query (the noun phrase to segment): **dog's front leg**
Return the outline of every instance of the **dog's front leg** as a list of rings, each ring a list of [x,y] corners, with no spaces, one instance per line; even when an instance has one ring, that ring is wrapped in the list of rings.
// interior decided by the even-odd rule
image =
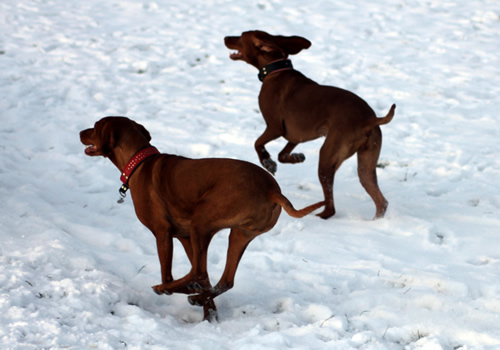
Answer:
[[[173,280],[172,271],[173,247],[173,241],[172,236],[170,230],[167,230],[160,233],[155,233],[158,254],[160,262],[161,272],[161,276],[162,284],[153,286],[153,290],[158,294],[171,294],[165,287]]]
[[[272,174],[274,175],[277,170],[277,164],[271,158],[265,147],[265,144],[282,136],[281,133],[274,131],[274,129],[268,127],[260,137],[256,140],[255,144],[255,148],[262,166]]]
[[[191,294],[196,290],[208,291],[212,289],[212,286],[209,279],[208,275],[202,280],[193,282],[185,287],[176,291],[176,293]],[[183,246],[187,256],[192,266],[194,261],[193,253],[193,249],[190,238],[178,238]]]
[[[288,142],[284,149],[279,153],[278,160],[282,163],[292,163],[292,164],[304,162],[305,160],[305,155],[302,153],[291,153],[292,151],[297,145],[296,143]]]
[[[210,290],[212,287],[209,280],[206,265],[208,247],[213,236],[217,231],[206,230],[204,227],[208,224],[198,224],[192,223],[190,233],[190,237],[185,239],[179,239],[184,247],[192,265],[191,271],[183,277],[176,280],[172,280],[171,273],[169,275],[171,280],[158,286],[152,287],[157,294],[169,294],[176,293],[191,294],[200,293],[205,290]],[[170,268],[172,259],[170,255]],[[171,244],[172,239],[170,235]]]

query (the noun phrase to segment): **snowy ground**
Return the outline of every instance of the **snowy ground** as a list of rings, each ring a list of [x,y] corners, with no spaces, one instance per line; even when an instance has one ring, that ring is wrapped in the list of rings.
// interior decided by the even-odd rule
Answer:
[[[500,4],[497,0],[457,1],[391,0],[375,1],[223,0],[131,1],[1,0],[0,5],[0,342],[3,349],[91,348],[104,349],[399,349],[497,349],[500,345],[500,184]],[[393,122],[383,127],[384,143],[378,172],[381,189],[391,203],[385,220],[371,221],[375,207],[358,182],[354,158],[344,163],[336,178],[337,215],[326,222],[312,215],[298,221],[283,214],[275,229],[253,241],[242,260],[233,289],[217,299],[220,323],[200,322],[203,311],[188,304],[185,296],[156,296],[150,287],[161,280],[154,238],[136,219],[130,199],[118,205],[119,172],[108,160],[85,157],[77,133],[105,115],[125,115],[147,126],[153,137],[152,143],[164,152],[193,157],[230,157],[257,162],[252,143],[265,128],[256,103],[260,85],[254,67],[230,60],[222,38],[257,28],[275,34],[305,36],[313,47],[292,58],[295,67],[318,82],[343,87],[359,94],[382,116],[394,102],[398,105]],[[298,146],[307,156],[305,164],[278,166],[277,179],[296,208],[322,199],[322,192],[316,176],[320,140]],[[208,266],[215,281],[224,267],[227,232],[221,232],[212,243]],[[190,265],[179,248],[173,265],[176,277],[186,273]],[[281,140],[268,145],[274,157],[285,143]]]

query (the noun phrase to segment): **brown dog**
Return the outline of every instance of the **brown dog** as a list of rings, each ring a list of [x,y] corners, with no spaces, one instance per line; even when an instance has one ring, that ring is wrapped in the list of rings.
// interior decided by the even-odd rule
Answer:
[[[89,156],[107,156],[122,173],[123,186],[120,190],[123,196],[129,185],[137,217],[142,223],[152,231],[156,238],[158,253],[161,266],[162,284],[152,287],[157,294],[185,293],[192,294],[189,298],[190,303],[204,307],[204,319],[217,319],[216,309],[213,299],[233,287],[237,266],[248,244],[257,236],[270,230],[276,224],[282,208],[291,216],[299,218],[324,205],[323,201],[300,210],[295,210],[287,198],[282,195],[279,186],[272,176],[259,167],[247,162],[229,159],[202,159],[196,160],[168,154],[160,154],[150,143],[150,134],[143,126],[125,117],[106,117],[97,122],[94,128],[80,131],[81,142],[86,146],[85,153]],[[212,237],[223,228],[230,228],[226,267],[218,284],[212,288],[207,272],[207,250]],[[184,277],[174,280],[171,273],[174,236],[181,242],[192,265],[191,271]]]
[[[376,167],[381,148],[382,136],[379,126],[390,122],[394,116],[395,104],[385,118],[378,118],[366,102],[353,93],[339,88],[319,85],[294,69],[288,57],[310,47],[311,43],[307,39],[296,36],[274,36],[261,31],[248,31],[237,37],[225,37],[225,44],[228,48],[237,52],[230,55],[231,60],[242,60],[259,69],[259,79],[263,82],[259,97],[259,106],[267,126],[266,131],[255,141],[255,147],[262,165],[270,172],[274,174],[277,167],[265,148],[265,144],[280,137],[284,137],[289,142],[279,154],[278,160],[283,163],[297,163],[306,160],[302,153],[291,153],[298,143],[309,141],[326,135],[319,157],[319,179],[323,189],[326,204],[324,210],[319,216],[325,219],[334,215],[333,186],[334,174],[343,162],[357,152],[358,160],[358,175],[361,183],[376,205],[376,218],[384,217],[388,204],[377,184]]]

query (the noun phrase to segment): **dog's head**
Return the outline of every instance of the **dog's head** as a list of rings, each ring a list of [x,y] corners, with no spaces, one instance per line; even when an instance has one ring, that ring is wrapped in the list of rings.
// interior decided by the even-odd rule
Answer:
[[[80,140],[85,146],[85,154],[89,156],[101,156],[108,157],[114,153],[114,149],[120,145],[125,149],[130,148],[142,148],[148,145],[151,137],[148,131],[141,125],[125,117],[105,117],[95,123],[94,128],[87,129],[80,132]]]
[[[230,54],[231,60],[242,60],[254,66],[259,69],[274,61],[287,58],[289,55],[298,54],[301,50],[309,48],[311,44],[309,40],[298,36],[274,36],[262,31],[248,31],[239,36],[229,36],[224,38],[226,47],[237,52]]]

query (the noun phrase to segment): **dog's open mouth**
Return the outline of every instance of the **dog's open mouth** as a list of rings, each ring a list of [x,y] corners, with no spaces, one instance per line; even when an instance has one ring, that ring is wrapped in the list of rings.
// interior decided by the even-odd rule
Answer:
[[[97,147],[94,145],[85,145],[85,154],[87,155],[91,155],[97,152]]]
[[[243,57],[242,53],[238,51],[236,52],[234,52],[230,54],[230,58],[234,60],[241,60]]]

